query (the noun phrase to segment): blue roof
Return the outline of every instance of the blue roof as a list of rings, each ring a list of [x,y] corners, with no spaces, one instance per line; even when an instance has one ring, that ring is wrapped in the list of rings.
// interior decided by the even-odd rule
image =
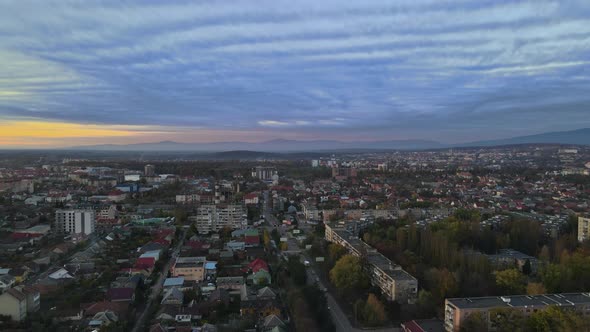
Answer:
[[[165,279],[164,285],[163,285],[164,287],[181,286],[184,284],[184,277],[176,277],[174,278],[169,278]]]
[[[216,268],[216,266],[217,262],[213,261],[209,262],[206,262],[205,265],[205,269],[208,270],[215,270]]]

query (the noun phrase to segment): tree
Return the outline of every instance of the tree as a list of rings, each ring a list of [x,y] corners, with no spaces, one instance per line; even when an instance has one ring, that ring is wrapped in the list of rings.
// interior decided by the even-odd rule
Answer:
[[[526,259],[525,263],[523,264],[522,271],[524,275],[530,275],[532,273],[532,269],[530,259]]]
[[[367,325],[372,326],[377,326],[381,325],[385,322],[387,318],[384,305],[372,292],[368,296],[367,301],[364,307],[364,317]]]
[[[544,310],[533,313],[529,318],[526,323],[528,330],[542,332],[555,332],[578,331],[587,331],[590,327],[590,322],[575,311],[559,308],[555,306],[552,306]]]
[[[545,294],[548,292],[547,291],[543,285],[542,283],[530,282],[527,285],[526,290],[526,294],[529,295],[540,295]]]
[[[335,243],[331,243],[328,247],[328,251],[330,259],[334,262],[338,261],[342,256],[346,254],[346,248],[340,245]]]
[[[367,275],[363,269],[359,258],[352,255],[345,255],[336,262],[334,267],[329,273],[330,281],[339,289],[344,291],[357,288],[367,288],[369,283]]]
[[[491,310],[489,316],[492,324],[497,332],[522,332],[525,324],[525,319],[524,315],[521,311],[517,310],[513,310],[508,308],[500,308]]]
[[[525,283],[526,279],[524,275],[517,269],[506,269],[508,270],[498,271],[494,273],[497,287],[505,294],[523,294],[525,290]]]
[[[289,256],[287,264],[287,268],[290,276],[293,281],[296,285],[301,286],[305,285],[307,280],[307,274],[305,266],[299,259],[298,256]]]
[[[460,332],[470,332],[474,331],[483,332],[488,332],[488,323],[486,318],[483,313],[476,312],[468,315],[463,321],[461,325]]]

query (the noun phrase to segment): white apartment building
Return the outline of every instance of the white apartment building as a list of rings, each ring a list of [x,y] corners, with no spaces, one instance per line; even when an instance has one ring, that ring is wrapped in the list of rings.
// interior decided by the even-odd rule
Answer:
[[[590,234],[590,218],[580,217],[578,219],[578,241],[581,242],[590,239],[589,232]]]
[[[96,216],[94,210],[56,210],[55,227],[56,232],[59,232],[75,234],[82,234],[89,235],[95,231]]]
[[[212,232],[216,232],[225,227],[233,229],[239,229],[247,227],[247,216],[245,208],[242,204],[220,204],[216,205],[203,205],[197,208],[197,214],[188,218],[195,223],[199,234],[206,234]]]

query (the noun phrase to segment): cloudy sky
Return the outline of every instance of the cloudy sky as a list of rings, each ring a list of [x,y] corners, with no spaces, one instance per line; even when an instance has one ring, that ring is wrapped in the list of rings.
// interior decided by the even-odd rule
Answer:
[[[172,140],[184,142],[259,141],[278,138],[307,140],[316,139],[361,140],[385,139],[429,139],[451,143],[506,137],[549,131],[590,127],[590,4],[586,1],[498,1],[420,0],[344,1],[340,0],[156,1],[41,1],[0,1],[0,146],[48,147],[106,143],[124,143]]]

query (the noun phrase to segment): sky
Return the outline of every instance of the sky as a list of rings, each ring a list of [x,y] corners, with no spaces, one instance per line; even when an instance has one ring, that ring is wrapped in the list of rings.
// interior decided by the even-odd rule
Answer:
[[[316,139],[357,140],[420,139],[456,143],[590,127],[590,4],[587,0],[575,1],[348,0],[148,1],[53,1],[5,0],[0,2],[0,147],[60,147],[109,143],[120,144],[171,140],[180,142],[259,141],[278,139],[312,140]]]

